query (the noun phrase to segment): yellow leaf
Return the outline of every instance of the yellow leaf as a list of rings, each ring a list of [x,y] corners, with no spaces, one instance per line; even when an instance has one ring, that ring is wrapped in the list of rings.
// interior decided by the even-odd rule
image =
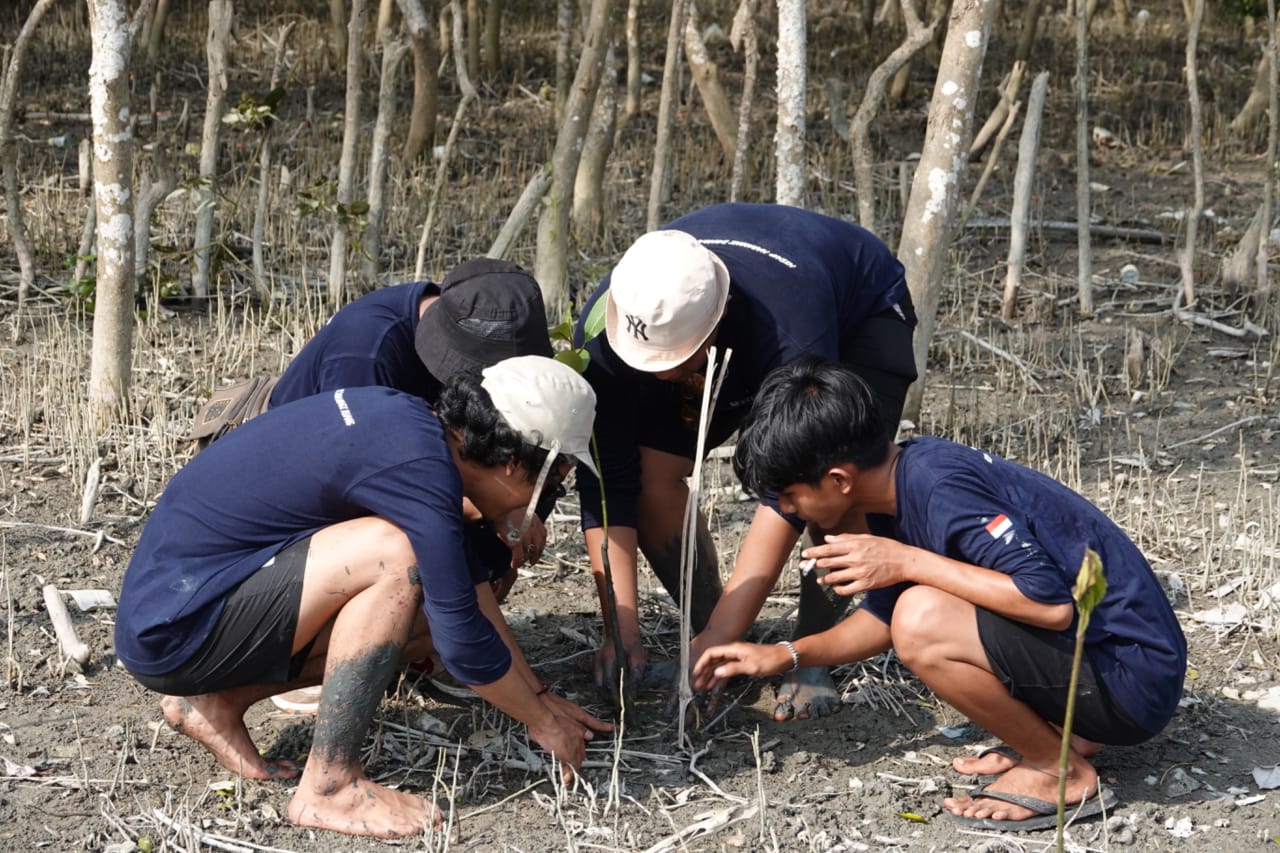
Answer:
[[[910,821],[920,823],[929,823],[931,819],[909,812],[898,812],[897,816]]]

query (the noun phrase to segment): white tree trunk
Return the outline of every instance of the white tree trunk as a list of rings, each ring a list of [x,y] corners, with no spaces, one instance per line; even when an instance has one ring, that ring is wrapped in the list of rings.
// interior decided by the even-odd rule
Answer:
[[[449,32],[456,74],[462,95],[456,108],[454,118],[442,153],[437,162],[437,169],[418,245],[415,268],[415,278],[420,279],[426,278],[426,257],[439,200],[442,193],[450,162],[466,110],[479,95],[466,69],[463,39],[463,16],[460,0],[450,0],[450,25],[448,29],[441,27],[441,36]],[[444,20],[444,8],[440,16],[442,24]]]
[[[1085,316],[1093,314],[1092,279],[1092,251],[1090,230],[1091,208],[1089,149],[1091,132],[1089,127],[1088,90],[1088,30],[1089,24],[1087,4],[1079,0],[1075,10],[1076,32],[1076,74],[1075,78],[1076,114],[1076,142],[1077,256],[1078,260],[1077,289],[1080,313]]]
[[[556,36],[554,114],[557,122],[562,121],[565,104],[568,98],[569,81],[569,66],[571,58],[572,37],[575,21],[576,0],[558,0],[556,12]]]
[[[759,0],[742,0],[733,21],[730,39],[735,50],[740,48],[744,55],[744,77],[738,116],[736,148],[734,153],[729,195],[732,202],[741,200],[747,172],[747,156],[750,145],[750,116],[753,103],[759,63],[759,53],[755,19]]]
[[[737,117],[720,82],[718,67],[708,52],[700,31],[700,24],[695,3],[690,2],[689,11],[684,34],[684,48],[694,82],[700,95],[715,134],[727,158],[731,160],[736,149],[736,131]]]
[[[405,40],[390,35],[389,30],[382,43],[383,51],[377,113],[370,151],[368,189],[368,223],[364,233],[361,269],[361,276],[364,286],[369,289],[376,288],[382,250],[382,235],[385,212],[385,197],[388,154],[392,127],[396,120],[396,88],[400,65],[410,46]]]
[[[421,0],[397,0],[399,7],[412,41],[414,72],[414,91],[409,126],[404,145],[403,156],[407,163],[421,158],[433,140],[435,132],[438,78],[437,51],[432,36],[430,19],[423,8]]]
[[[331,238],[328,289],[329,304],[336,310],[342,303],[346,275],[348,214],[355,195],[355,179],[357,148],[360,130],[361,94],[361,71],[363,67],[362,45],[368,9],[366,0],[352,0],[352,9],[348,30],[343,140],[340,155],[336,196],[338,210]]]
[[[623,114],[621,118],[622,125],[628,122],[639,112],[641,91],[641,71],[638,14],[639,0],[629,0],[625,20],[625,36],[627,56],[627,68],[625,86],[626,93]]]
[[[268,301],[272,295],[267,273],[263,249],[272,182],[272,151],[271,138],[275,121],[275,116],[265,121],[259,155],[259,184],[252,231],[252,266],[256,291],[260,299]],[[273,92],[279,85],[284,68],[287,41],[296,23],[291,21],[280,27],[276,40],[270,88]]]
[[[602,77],[599,84],[594,107],[574,185],[571,216],[575,236],[582,242],[599,235],[606,220],[604,181],[609,157],[612,152],[617,124],[617,72],[615,66],[615,50],[612,42],[607,50]]]
[[[578,65],[565,107],[552,157],[552,181],[546,204],[539,219],[535,265],[535,277],[541,288],[549,317],[553,323],[564,314],[568,304],[567,277],[568,227],[572,193],[590,117],[593,110],[609,39],[611,0],[592,0]]]
[[[1203,124],[1200,96],[1198,86],[1198,41],[1204,16],[1205,0],[1194,0],[1193,12],[1189,24],[1185,56],[1185,66],[1189,99],[1190,125],[1189,132],[1193,166],[1193,204],[1186,214],[1186,242],[1180,258],[1180,266],[1183,288],[1183,301],[1188,309],[1195,303],[1194,266],[1199,220],[1204,208],[1203,144],[1202,140]]]
[[[20,197],[17,154],[13,147],[12,122],[18,84],[21,78],[24,61],[32,33],[54,0],[39,0],[29,14],[11,48],[7,65],[0,74],[0,168],[4,174],[4,190],[9,221],[9,229],[19,263],[18,305],[21,310],[34,279],[34,264],[26,233]],[[13,326],[15,337],[23,324],[14,322]]]
[[[89,5],[93,48],[89,84],[94,143],[94,176],[98,224],[96,290],[89,395],[92,421],[100,430],[115,421],[128,400],[133,327],[134,281],[134,237],[132,175],[132,141],[128,95],[128,74],[130,41],[124,0],[91,0]]]
[[[688,0],[672,0],[672,9],[668,26],[663,76],[658,112],[653,167],[651,173],[646,219],[646,229],[652,231],[659,227],[661,216],[661,206],[665,196],[670,155],[670,143],[678,94],[676,90],[678,71],[681,53],[680,48]]]
[[[806,13],[804,0],[778,0],[777,125],[774,139],[776,164],[775,201],[780,204],[804,207],[805,195],[805,109],[807,41],[806,36]]]
[[[219,133],[227,84],[226,67],[227,46],[233,15],[232,0],[210,0],[208,7],[208,26],[206,46],[209,80],[201,144],[199,167],[200,183],[197,192],[197,205],[194,250],[195,269],[192,280],[192,291],[195,296],[203,297],[209,294],[210,257],[213,239],[215,210],[214,187],[217,171]]]
[[[1041,122],[1047,96],[1049,71],[1039,73],[1033,82],[1024,126],[1019,147],[1019,153],[1015,176],[1013,203],[1010,213],[1011,223],[1011,235],[1002,306],[1002,318],[1007,322],[1013,321],[1016,311],[1016,301],[1020,286],[1026,255],[1027,235],[1035,173],[1035,162],[1039,151]]]
[[[874,177],[871,148],[868,142],[871,124],[878,115],[885,99],[890,80],[909,62],[912,57],[930,43],[940,18],[926,27],[921,22],[912,0],[902,0],[901,7],[907,30],[903,42],[871,73],[866,84],[863,98],[853,118],[850,131],[856,190],[860,225],[869,230],[876,231]]]
[[[967,159],[969,140],[973,130],[973,110],[995,5],[994,0],[956,0],[952,7],[941,60],[929,109],[927,128],[921,159],[917,166],[904,219],[903,230],[897,254],[904,267],[919,321],[914,340],[915,362],[920,377],[909,391],[903,416],[918,421],[926,378],[927,355],[935,327],[943,265],[949,248],[952,222],[959,198],[959,178]]]
[[[1269,34],[1266,48],[1269,59],[1268,68],[1268,95],[1269,113],[1266,163],[1275,163],[1280,149],[1280,48],[1277,43],[1277,14],[1275,0],[1268,0],[1267,5]],[[1256,287],[1259,295],[1269,293],[1272,286],[1268,274],[1268,261],[1269,225],[1273,215],[1276,179],[1273,170],[1265,170],[1264,175],[1264,193],[1260,217],[1267,227],[1263,229],[1256,258]]]

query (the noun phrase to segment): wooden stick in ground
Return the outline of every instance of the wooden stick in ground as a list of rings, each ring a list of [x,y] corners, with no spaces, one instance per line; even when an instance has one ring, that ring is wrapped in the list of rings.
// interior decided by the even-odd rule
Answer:
[[[1022,101],[1016,101],[1008,110],[1003,122],[990,149],[981,174],[971,194],[968,202],[958,219],[959,227],[963,228],[963,224],[973,213],[981,197],[987,182],[999,158],[1005,140],[1016,121],[1022,105]]]
[[[733,157],[730,188],[730,201],[741,201],[746,175],[746,160],[750,134],[750,115],[753,102],[759,61],[759,54],[755,20],[758,0],[742,0],[733,21],[730,40],[735,50],[741,49],[744,55],[744,75],[738,119],[737,144]]]
[[[1194,265],[1199,221],[1205,204],[1202,130],[1203,126],[1202,112],[1197,77],[1197,57],[1199,36],[1204,16],[1205,0],[1195,0],[1189,26],[1185,55],[1190,119],[1190,141],[1193,165],[1193,203],[1186,213],[1186,243],[1180,256],[1180,265],[1186,308],[1192,308],[1195,303]]]
[[[532,176],[489,249],[485,256],[496,259],[506,259],[509,255],[516,238],[521,232],[539,203],[550,183],[551,175],[550,169],[542,164]]]
[[[88,646],[80,640],[60,592],[53,584],[43,586],[43,594],[47,610],[63,653],[83,665],[87,663],[90,655]]]
[[[1280,145],[1280,48],[1277,44],[1277,14],[1275,0],[1267,0],[1268,37],[1266,49],[1269,60],[1267,72],[1268,84],[1268,142],[1265,163],[1275,163]],[[1273,169],[1266,169],[1263,174],[1264,190],[1260,218],[1267,227],[1261,230],[1260,235],[1268,233],[1273,209],[1274,190],[1276,182]],[[1256,259],[1256,287],[1260,296],[1269,288],[1268,267],[1268,240],[1260,239]]]
[[[1025,71],[1025,62],[1016,61],[1000,87],[1001,95],[1000,100],[977,133],[970,147],[969,158],[974,161],[993,139],[994,135],[1005,126],[1009,116],[1014,110],[1023,75]]]
[[[452,154],[456,146],[458,134],[462,124],[462,118],[470,104],[479,96],[467,72],[463,49],[462,12],[460,4],[454,0],[450,3],[451,15],[451,28],[455,70],[462,95],[458,103],[443,153],[437,164],[437,169],[418,246],[415,267],[415,277],[420,280],[426,276],[426,255],[440,197],[442,193]]]
[[[1047,95],[1049,72],[1040,72],[1033,81],[1022,135],[1019,146],[1019,155],[1015,176],[1013,204],[1011,211],[1012,228],[1001,315],[1006,322],[1012,321],[1016,312],[1016,301],[1026,257],[1027,228],[1029,217],[1036,158],[1039,146],[1041,120]]]
[[[682,538],[680,575],[681,591],[680,651],[679,660],[680,672],[677,722],[678,730],[677,743],[684,744],[685,712],[692,698],[692,690],[689,681],[689,646],[691,638],[691,617],[693,570],[697,555],[697,529],[702,467],[707,432],[716,401],[732,350],[726,348],[723,360],[717,368],[716,361],[717,349],[713,346],[709,349],[698,428],[693,472],[690,478],[688,499],[685,510]]]
[[[869,139],[870,128],[885,99],[891,79],[912,57],[931,42],[941,18],[926,26],[920,20],[911,0],[900,0],[907,31],[904,40],[871,74],[865,87],[863,99],[853,117],[850,131],[859,211],[859,225],[875,231],[875,205],[872,154]]]

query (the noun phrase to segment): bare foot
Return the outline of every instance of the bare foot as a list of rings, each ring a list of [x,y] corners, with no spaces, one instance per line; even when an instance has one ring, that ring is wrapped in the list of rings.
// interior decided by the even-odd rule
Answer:
[[[826,667],[805,667],[786,674],[776,693],[777,703],[772,717],[777,720],[820,718],[835,713],[842,705],[839,694]]]
[[[987,786],[991,790],[1054,803],[1058,796],[1058,778],[1056,769],[1051,771],[1034,769],[1024,763],[1015,767]],[[998,821],[1022,821],[1040,814],[1021,805],[983,796],[976,792],[974,796],[944,798],[944,806],[952,815],[980,819],[987,818]],[[1065,801],[1068,805],[1077,804],[1091,797],[1097,792],[1098,782],[1096,771],[1085,761],[1069,769]]]
[[[433,803],[414,795],[377,785],[361,774],[347,773],[349,778],[328,780],[324,777],[335,772],[319,770],[314,773],[321,778],[320,786],[313,784],[304,776],[289,804],[288,813],[290,820],[297,825],[356,835],[391,838],[419,835],[431,827],[438,829],[442,826],[442,817]]]
[[[299,776],[299,769],[293,762],[285,760],[268,762],[257,752],[243,720],[244,710],[218,694],[205,694],[191,697],[163,696],[161,706],[166,722],[176,731],[198,741],[226,768],[246,778],[261,779],[291,779]]]
[[[991,776],[1003,774],[1019,764],[1022,758],[1015,750],[1004,744],[985,749],[977,755],[956,757],[952,763],[953,769],[958,773],[966,775]]]

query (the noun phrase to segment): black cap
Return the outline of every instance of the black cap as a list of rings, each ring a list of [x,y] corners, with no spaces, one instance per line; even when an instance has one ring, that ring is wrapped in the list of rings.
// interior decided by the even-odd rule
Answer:
[[[480,257],[463,263],[449,271],[440,287],[440,296],[424,312],[416,329],[416,349],[422,362],[439,381],[446,382],[455,374],[465,372],[478,375],[484,368],[511,357],[526,355],[553,356],[541,291],[535,279],[522,267],[510,262]]]

